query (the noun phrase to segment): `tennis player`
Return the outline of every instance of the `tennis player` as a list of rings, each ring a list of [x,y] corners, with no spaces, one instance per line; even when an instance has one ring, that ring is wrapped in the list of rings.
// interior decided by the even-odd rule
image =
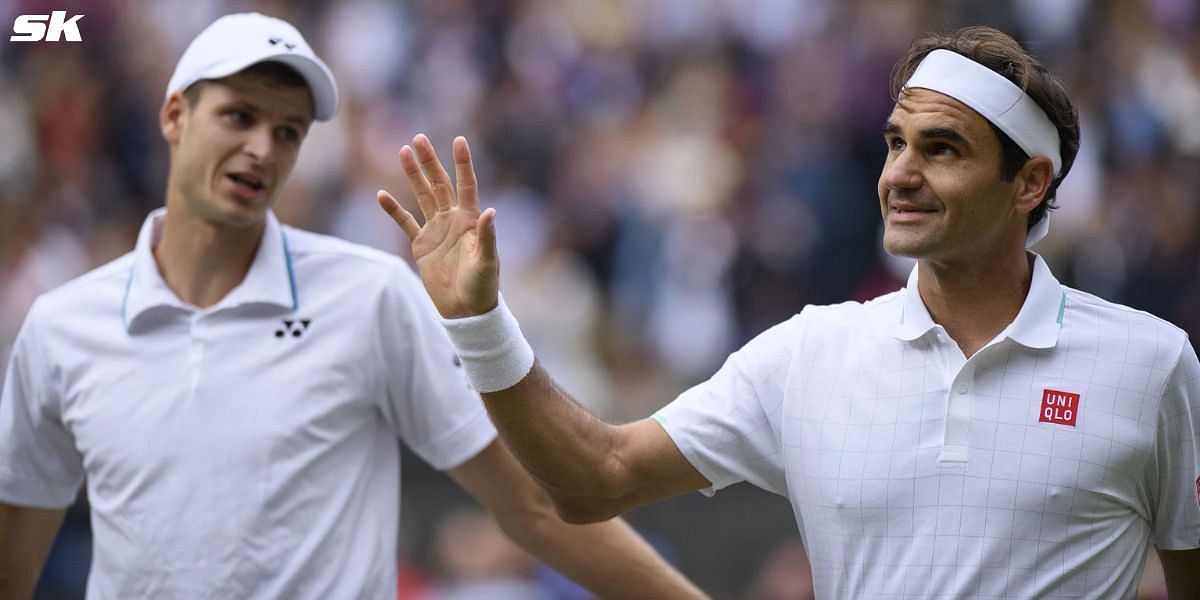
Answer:
[[[95,544],[86,595],[94,599],[165,598],[358,599],[395,598],[400,474],[399,439],[474,495],[510,537],[539,558],[603,596],[618,598],[700,597],[700,593],[620,520],[579,527],[559,520],[549,499],[501,442],[460,366],[416,275],[398,258],[339,240],[282,226],[270,211],[290,172],[312,120],[329,121],[338,106],[334,77],[292,25],[261,14],[234,14],[217,19],[188,46],[167,87],[159,121],[171,155],[165,208],[148,215],[134,251],[39,298],[30,310],[14,348],[0,402],[0,598],[28,598],[64,513],[86,479]]]
[[[881,128],[888,152],[877,184],[887,252],[918,259],[905,288],[867,302],[808,307],[736,351],[711,379],[685,392],[651,418],[618,427],[602,422],[568,398],[538,364],[500,296],[493,208],[481,213],[469,147],[461,137],[453,143],[457,196],[428,139],[420,135],[399,154],[427,222],[422,226],[384,191],[380,203],[410,238],[421,277],[501,435],[551,494],[562,516],[575,523],[602,520],[649,501],[698,490],[708,494],[742,480],[789,498],[810,558],[816,594],[821,598],[1130,598],[1135,596],[1150,540],[1157,547],[1173,599],[1200,596],[1200,363],[1184,332],[1165,321],[1063,286],[1029,246],[1047,233],[1054,192],[1069,171],[1080,141],[1077,113],[1063,85],[1009,36],[992,28],[974,27],[916,39],[893,71],[894,110]]]

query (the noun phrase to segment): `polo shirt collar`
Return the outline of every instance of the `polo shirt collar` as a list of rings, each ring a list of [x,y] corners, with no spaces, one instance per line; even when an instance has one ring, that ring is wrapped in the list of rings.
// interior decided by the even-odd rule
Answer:
[[[293,310],[298,307],[296,284],[285,232],[272,212],[268,211],[262,238],[245,278],[214,306],[205,311],[211,312],[248,304],[265,304]],[[141,228],[133,254],[133,260],[123,302],[122,316],[127,330],[131,328],[138,317],[152,310],[166,308],[191,312],[199,309],[180,300],[164,281],[159,271],[153,255],[153,249],[161,238],[166,209],[160,208],[150,213]]]
[[[1066,299],[1065,290],[1039,255],[1033,253],[1034,259],[1031,287],[1018,314],[999,336],[1031,348],[1050,348],[1055,346],[1062,323]],[[918,292],[918,267],[914,265],[904,291],[902,309],[894,333],[895,338],[904,341],[914,341],[938,326],[932,319]]]

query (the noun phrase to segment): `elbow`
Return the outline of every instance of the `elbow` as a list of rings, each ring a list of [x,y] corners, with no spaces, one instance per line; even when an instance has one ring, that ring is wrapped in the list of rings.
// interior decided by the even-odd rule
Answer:
[[[568,524],[581,525],[596,523],[609,520],[619,515],[623,512],[614,501],[601,498],[583,497],[567,497],[559,495],[551,494],[554,509],[560,519]]]
[[[570,500],[557,496],[549,489],[542,487],[544,493],[508,510],[493,512],[493,516],[501,531],[509,538],[526,548],[538,545],[538,541],[547,536],[564,522],[573,525],[587,524],[607,520],[592,503],[575,500]]]

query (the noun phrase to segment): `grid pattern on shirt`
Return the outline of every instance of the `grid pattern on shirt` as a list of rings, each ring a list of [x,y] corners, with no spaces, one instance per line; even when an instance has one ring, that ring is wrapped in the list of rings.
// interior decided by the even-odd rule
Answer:
[[[712,379],[662,411],[672,423],[667,428],[686,455],[718,488],[734,481],[771,478],[760,471],[773,465],[784,470],[787,489],[808,549],[818,597],[1117,597],[1131,594],[1141,573],[1147,537],[1154,532],[1200,539],[1200,514],[1177,508],[1183,494],[1195,501],[1195,418],[1163,418],[1164,412],[1196,414],[1197,406],[1173,406],[1164,401],[1164,390],[1196,388],[1195,376],[1175,369],[1181,358],[1196,361],[1182,332],[1161,320],[1070,290],[1058,343],[1050,349],[1027,348],[1010,339],[998,340],[968,360],[932,332],[908,343],[892,336],[903,292],[868,303],[813,308],[751,342]],[[947,460],[942,453],[949,405],[958,393],[969,403],[967,460]],[[1038,421],[1044,388],[1081,394],[1075,427]],[[723,414],[721,443],[706,447],[707,420]],[[1155,467],[1165,452],[1173,458],[1166,473]],[[783,454],[773,461],[762,460],[774,450]],[[1155,447],[1168,437],[1174,449]]]

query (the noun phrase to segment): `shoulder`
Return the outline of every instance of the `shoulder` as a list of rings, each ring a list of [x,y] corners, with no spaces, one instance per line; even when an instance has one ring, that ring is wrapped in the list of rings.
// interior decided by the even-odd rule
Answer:
[[[409,263],[398,256],[373,248],[334,237],[284,226],[284,235],[298,287],[302,296],[316,294],[339,304],[353,305],[355,310],[388,315],[392,321],[404,321],[411,312],[426,310],[425,304],[432,306],[419,277]]]
[[[403,260],[396,256],[374,248],[351,242],[332,236],[299,229],[284,225],[282,229],[285,243],[292,260],[300,262],[322,262],[335,263],[342,268],[368,270],[388,269],[408,265]]]
[[[1078,328],[1092,332],[1104,338],[1125,339],[1161,340],[1178,345],[1186,341],[1187,335],[1184,330],[1166,320],[1147,312],[1105,300],[1089,293],[1063,286],[1066,297],[1063,309],[1062,325],[1073,329]]]
[[[419,281],[409,263],[397,256],[380,250],[327,235],[284,226],[283,233],[289,256],[298,276],[307,279],[318,279],[322,285],[338,285],[360,290],[419,286]]]
[[[118,310],[129,282],[134,256],[131,252],[83,274],[38,297],[29,311],[31,318],[36,315],[42,317],[49,315],[64,313],[80,316],[111,308]]]
[[[902,293],[898,291],[865,302],[851,301],[828,305],[808,305],[790,318],[769,328],[757,336],[742,349],[741,353],[750,357],[773,356],[790,356],[802,352],[802,348],[820,345],[823,340],[836,336],[844,342],[865,335],[875,335],[879,332],[889,332],[888,327],[896,323],[902,303]]]
[[[1069,342],[1085,352],[1095,352],[1100,359],[1112,362],[1167,368],[1173,366],[1190,346],[1187,333],[1179,327],[1150,313],[1112,302],[1082,291],[1063,286],[1065,297],[1062,311],[1061,324]]]
[[[904,303],[904,290],[900,289],[864,302],[850,301],[827,305],[809,305],[795,318],[800,322],[795,326],[805,328],[808,332],[848,335],[869,334],[875,332],[890,332],[900,318]]]
[[[46,344],[54,340],[69,341],[75,339],[74,332],[81,330],[94,331],[96,324],[120,323],[121,311],[133,264],[132,252],[83,274],[37,297],[31,305],[24,319],[21,336],[25,338],[24,343]]]

